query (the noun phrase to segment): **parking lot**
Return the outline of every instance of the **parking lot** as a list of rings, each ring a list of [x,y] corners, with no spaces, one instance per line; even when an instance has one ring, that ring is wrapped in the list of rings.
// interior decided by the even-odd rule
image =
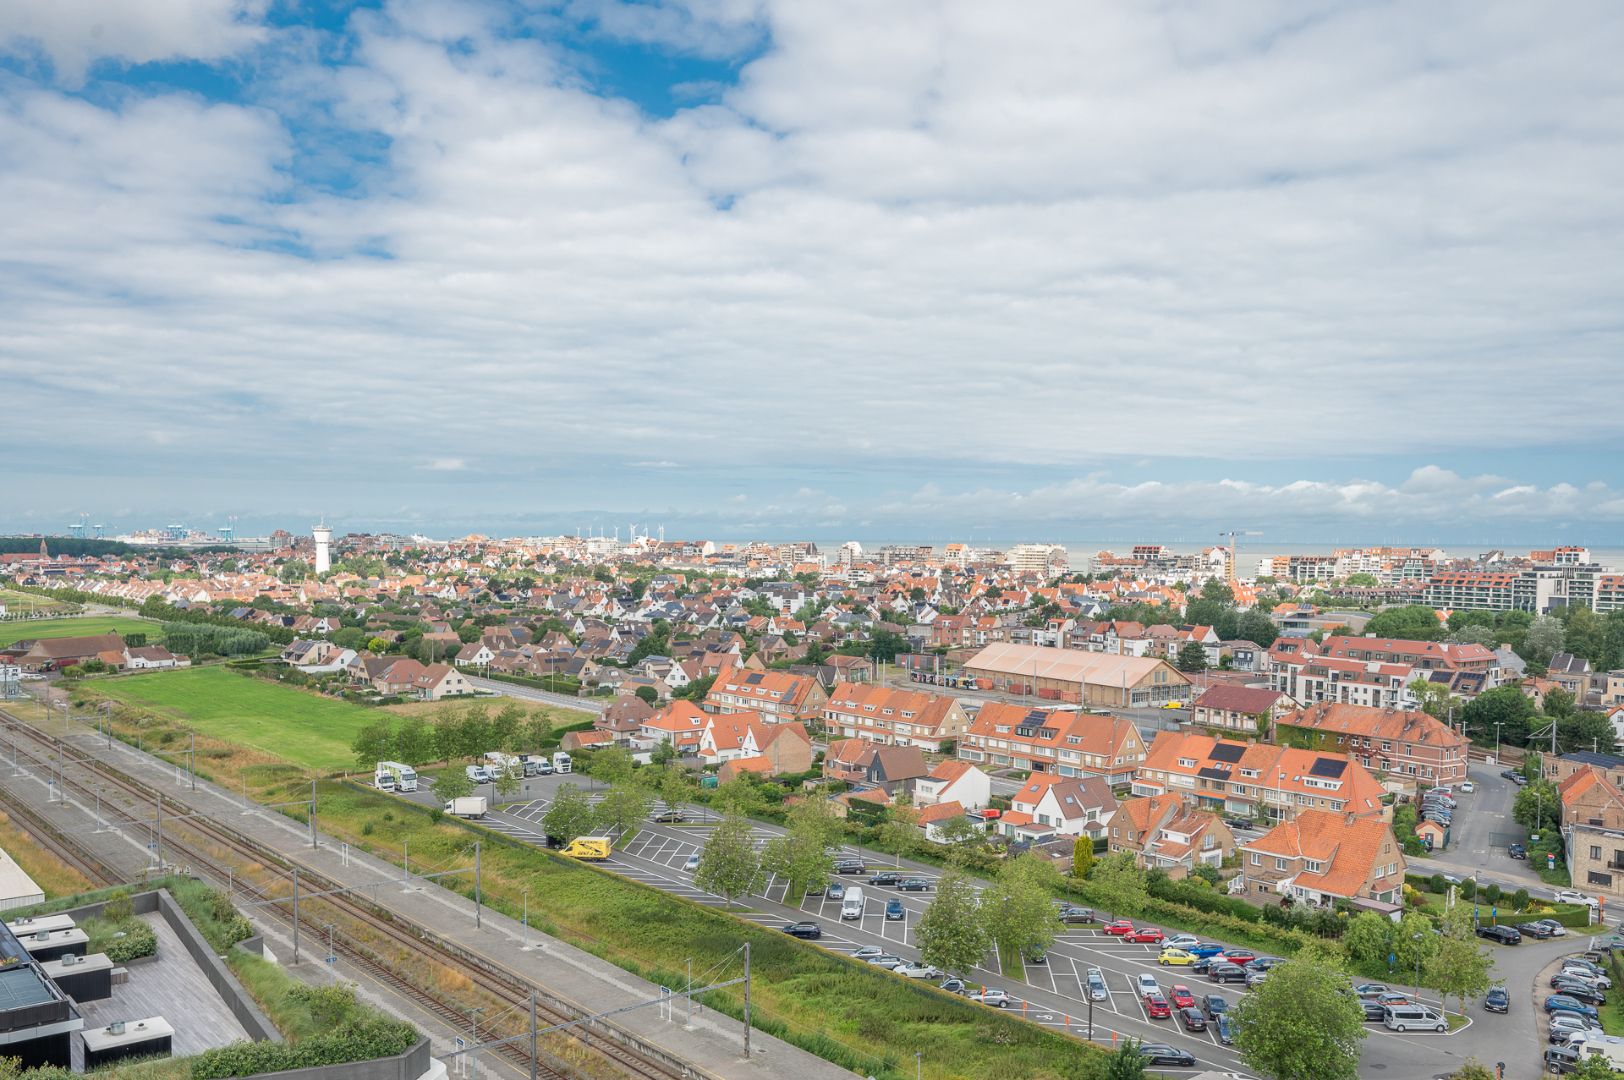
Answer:
[[[1220,1042],[1216,1029],[1187,1033],[1176,1017],[1152,1019],[1134,985],[1141,972],[1154,974],[1165,996],[1180,983],[1196,997],[1215,992],[1236,1004],[1244,990],[1238,984],[1213,985],[1206,977],[1183,968],[1158,966],[1159,945],[1126,942],[1093,929],[1071,928],[1057,939],[1043,964],[1026,965],[1024,974],[1003,971],[995,953],[988,955],[987,966],[962,974],[968,982],[1002,989],[1010,995],[1008,1008],[1036,1022],[1104,1043],[1127,1037],[1170,1044],[1190,1052],[1197,1060],[1196,1069],[1161,1069],[1174,1076],[1213,1068],[1240,1077],[1249,1076],[1236,1052]],[[840,901],[823,895],[789,896],[783,880],[770,877],[760,895],[749,898],[747,917],[765,926],[780,928],[793,921],[816,920],[824,934],[816,945],[848,954],[870,945],[908,961],[919,958],[911,935],[933,894],[868,885],[868,874],[894,867],[895,858],[847,848],[841,854],[864,857],[868,871],[840,879],[865,889],[865,909],[861,920],[841,920]],[[697,888],[684,864],[701,849],[711,827],[696,823],[679,825],[647,824],[605,864],[619,874],[690,900],[720,907],[724,901]],[[1399,1035],[1369,1023],[1363,1065],[1371,1074],[1410,1077],[1447,1076],[1472,1054],[1470,1027],[1445,1035],[1414,1033]],[[550,802],[542,798],[507,806],[487,819],[486,824],[532,843],[544,843],[540,824]],[[1090,968],[1099,968],[1109,994],[1103,1001],[1090,1001],[1086,986]],[[934,879],[939,870],[901,860],[902,874]],[[905,918],[890,921],[883,916],[887,900],[900,899]],[[753,829],[761,845],[780,832],[768,824]]]

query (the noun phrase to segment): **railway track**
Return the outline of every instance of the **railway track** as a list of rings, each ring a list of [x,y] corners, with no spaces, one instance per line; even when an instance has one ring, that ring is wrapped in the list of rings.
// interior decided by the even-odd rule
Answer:
[[[44,733],[8,713],[0,712],[0,724],[34,749],[18,748],[39,767],[82,770],[105,787],[100,810],[130,833],[160,842],[165,853],[182,853],[187,864],[250,895],[261,909],[292,928],[294,915],[290,907],[293,865],[284,853],[239,835],[208,818],[189,816],[167,821],[161,836],[151,813],[136,814],[133,809],[158,808],[160,793],[75,746]],[[309,912],[326,907],[402,952],[423,957],[464,977],[482,993],[505,1005],[509,1017],[523,1017],[523,1027],[506,1024],[502,1037],[528,1032],[532,988],[521,978],[496,963],[453,949],[426,928],[402,924],[388,911],[340,890],[344,886],[300,865],[298,878],[303,892],[322,894],[303,904],[299,925],[305,935],[326,929],[326,922],[313,924]],[[397,964],[370,951],[351,936],[333,936],[334,951],[382,983],[460,1031],[469,1020],[466,1011],[400,974]],[[679,1070],[611,1040],[600,1024],[595,1037],[578,1027],[567,1029],[572,1041],[621,1074],[651,1080],[692,1080],[697,1070]],[[575,1080],[587,1072],[540,1048],[533,1059],[526,1039],[500,1044],[493,1052],[539,1076]],[[581,1020],[586,1010],[573,1014],[542,999],[536,1002],[537,1021],[543,1027]],[[36,824],[51,834],[45,841],[55,849],[67,848],[67,840],[33,815],[23,815],[31,832]],[[104,797],[109,788],[134,801],[135,807],[118,805]],[[262,873],[258,882],[242,871],[249,866]],[[49,755],[60,751],[63,764],[55,766]],[[85,853],[73,852],[75,862],[85,861]],[[240,866],[219,852],[241,859]],[[108,880],[99,868],[95,876]],[[202,839],[186,837],[188,830]]]

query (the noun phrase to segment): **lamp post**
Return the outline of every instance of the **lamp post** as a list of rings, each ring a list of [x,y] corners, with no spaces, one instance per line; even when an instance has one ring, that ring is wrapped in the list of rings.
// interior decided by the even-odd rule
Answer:
[[[1420,984],[1422,959],[1421,950],[1419,943],[1422,939],[1423,933],[1416,933],[1411,936],[1416,943],[1416,996],[1419,1001],[1420,994]]]
[[[1499,763],[1500,754],[1501,730],[1504,722],[1495,722],[1496,734],[1496,751],[1495,755],[1496,763]]]

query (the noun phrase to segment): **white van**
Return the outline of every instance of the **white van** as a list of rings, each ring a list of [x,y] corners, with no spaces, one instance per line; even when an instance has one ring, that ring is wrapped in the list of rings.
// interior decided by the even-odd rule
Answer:
[[[1390,1005],[1385,1007],[1383,1021],[1387,1028],[1400,1032],[1412,1029],[1428,1029],[1441,1033],[1447,1030],[1447,1022],[1441,1013],[1428,1007],[1414,1003]]]
[[[865,901],[863,888],[854,886],[846,890],[841,902],[841,919],[846,920],[858,920],[863,916]]]

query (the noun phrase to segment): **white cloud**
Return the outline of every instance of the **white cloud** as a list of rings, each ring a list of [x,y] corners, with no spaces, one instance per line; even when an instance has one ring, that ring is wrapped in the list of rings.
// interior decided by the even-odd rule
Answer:
[[[460,458],[438,458],[429,461],[420,466],[422,470],[437,472],[457,472],[466,471],[468,467],[467,462]]]
[[[1158,515],[1205,503],[1257,517],[1294,509],[1371,520],[1437,503],[1489,513],[1604,513],[1620,499],[1617,459],[1599,452],[1567,491],[1521,459],[1530,446],[1615,444],[1624,434],[1624,411],[1591,406],[1624,397],[1617,313],[1624,232],[1624,28],[1607,6],[1261,7],[1244,16],[1208,10],[1030,4],[1020,19],[978,1],[593,4],[567,10],[620,36],[719,56],[765,25],[771,44],[722,101],[661,120],[591,94],[549,41],[505,38],[494,6],[401,0],[357,17],[355,52],[339,69],[293,58],[261,105],[208,105],[188,95],[79,99],[15,79],[0,88],[0,205],[27,211],[0,215],[0,314],[6,359],[30,375],[8,387],[14,442],[60,459],[103,460],[131,426],[174,432],[174,461],[243,459],[295,470],[348,454],[413,454],[424,432],[477,458],[529,463],[579,454],[598,470],[668,470],[683,462],[738,463],[806,476],[803,514],[870,513],[873,463],[940,478],[944,489],[1027,515],[1089,499]],[[94,50],[78,4],[0,8],[0,34],[30,33],[58,56],[230,55],[254,40],[256,5],[194,1],[137,33],[117,5],[95,5],[121,50]],[[380,137],[382,166],[341,196],[299,186],[304,109]],[[1003,493],[974,491],[981,468],[1087,471],[1153,460],[1174,480],[1186,459],[1230,461],[1231,484],[1114,484],[1101,480]],[[1423,468],[1399,486],[1361,481],[1255,485],[1261,462],[1303,462],[1302,476],[1344,475],[1314,460],[1363,453],[1469,462],[1472,477]],[[166,490],[170,459],[153,459],[119,491]],[[693,502],[724,501],[740,481],[726,475]]]
[[[124,0],[9,0],[0,6],[0,55],[39,49],[50,58],[60,79],[75,85],[93,61],[108,57],[134,63],[174,59],[213,60],[233,56],[266,39],[267,32],[260,22],[268,5],[267,0],[161,0],[152,4]]]

